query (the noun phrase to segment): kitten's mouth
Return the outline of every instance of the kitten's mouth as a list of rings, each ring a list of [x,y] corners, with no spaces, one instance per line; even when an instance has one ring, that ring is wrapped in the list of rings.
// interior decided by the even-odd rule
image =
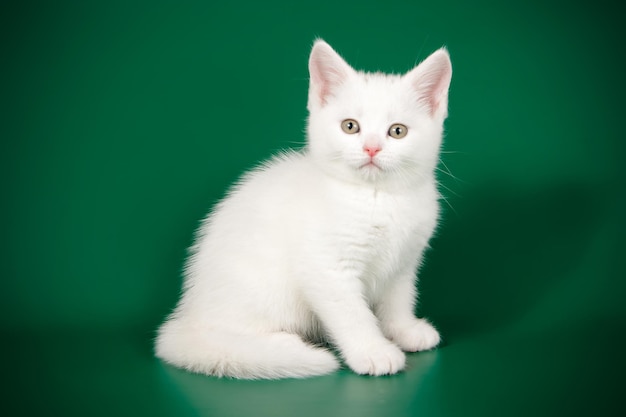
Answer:
[[[362,169],[375,169],[382,170],[382,169],[373,159],[363,164],[358,168]]]

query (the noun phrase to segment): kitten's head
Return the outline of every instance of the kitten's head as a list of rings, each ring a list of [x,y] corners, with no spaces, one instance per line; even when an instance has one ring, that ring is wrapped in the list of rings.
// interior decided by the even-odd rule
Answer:
[[[308,131],[308,150],[329,173],[345,179],[372,182],[384,180],[410,182],[430,178],[437,164],[444,120],[447,115],[447,99],[452,70],[448,52],[444,49],[438,50],[416,67],[402,76],[377,73],[364,73],[355,71],[325,41],[317,40],[314,45],[309,59],[310,82],[308,105],[309,114]]]

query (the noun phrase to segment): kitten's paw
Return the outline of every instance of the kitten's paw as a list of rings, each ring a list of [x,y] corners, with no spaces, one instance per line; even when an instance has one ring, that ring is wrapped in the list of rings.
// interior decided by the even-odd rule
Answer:
[[[404,353],[394,344],[386,340],[379,343],[371,344],[349,352],[344,352],[345,362],[357,374],[378,376],[383,375],[394,374],[404,369],[406,359]]]
[[[438,332],[429,322],[424,319],[415,319],[411,324],[396,329],[392,332],[391,339],[401,347],[405,351],[412,352],[428,350],[437,346],[440,341],[440,336]]]

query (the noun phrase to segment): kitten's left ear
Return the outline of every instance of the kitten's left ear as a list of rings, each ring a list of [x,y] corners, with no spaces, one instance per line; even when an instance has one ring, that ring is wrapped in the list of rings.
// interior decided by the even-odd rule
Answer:
[[[314,44],[309,60],[310,83],[308,108],[310,110],[312,106],[323,106],[332,95],[335,89],[343,83],[354,71],[332,48],[329,44],[319,38]]]
[[[428,108],[431,116],[440,116],[443,120],[447,115],[448,93],[452,72],[452,68],[449,54],[445,48],[441,48],[433,53],[415,68],[405,75],[417,96],[418,102]]]

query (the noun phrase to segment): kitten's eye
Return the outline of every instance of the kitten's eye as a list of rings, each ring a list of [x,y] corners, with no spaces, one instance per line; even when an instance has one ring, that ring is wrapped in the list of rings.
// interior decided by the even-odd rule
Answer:
[[[348,134],[353,134],[358,133],[360,129],[357,121],[352,119],[346,119],[341,123],[341,127],[344,132]]]
[[[388,132],[389,136],[390,136],[396,139],[400,139],[406,136],[408,129],[405,125],[399,124],[393,124],[390,128]]]

